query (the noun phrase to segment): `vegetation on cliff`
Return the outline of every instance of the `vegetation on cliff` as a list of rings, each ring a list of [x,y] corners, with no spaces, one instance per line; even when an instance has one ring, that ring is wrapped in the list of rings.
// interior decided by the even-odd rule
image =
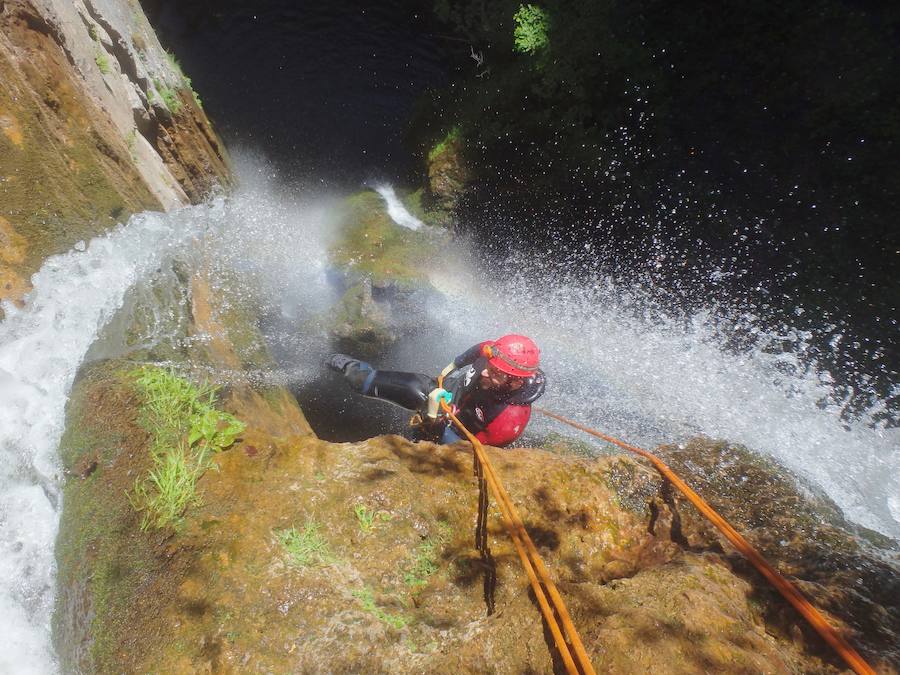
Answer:
[[[214,407],[216,388],[206,384],[196,385],[171,370],[150,366],[145,366],[131,374],[141,395],[140,424],[152,438],[150,450],[154,465],[147,475],[136,479],[130,499],[136,509],[143,512],[142,529],[170,527],[179,527],[186,509],[200,501],[195,484],[211,465],[212,455],[229,447],[246,426],[233,416]]]

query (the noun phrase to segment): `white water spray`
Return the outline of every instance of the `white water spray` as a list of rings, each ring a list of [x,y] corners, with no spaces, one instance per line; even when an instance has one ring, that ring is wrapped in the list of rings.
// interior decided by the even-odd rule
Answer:
[[[900,428],[888,428],[875,417],[881,409],[878,403],[849,423],[842,418],[843,402],[836,397],[830,374],[803,365],[800,355],[806,346],[802,336],[790,336],[795,350],[767,350],[768,342],[777,343],[788,337],[766,332],[747,321],[760,338],[753,349],[731,354],[721,348],[722,337],[716,327],[719,317],[711,308],[679,319],[660,313],[642,290],[601,279],[592,284],[560,280],[549,265],[526,259],[494,268],[488,277],[475,275],[465,246],[459,241],[457,260],[447,260],[445,268],[430,270],[432,284],[446,295],[450,303],[432,316],[460,351],[476,342],[510,332],[527,333],[542,346],[544,370],[551,375],[542,405],[629,441],[648,446],[687,439],[698,434],[744,444],[752,450],[765,453],[825,491],[853,521],[900,540]],[[572,432],[540,416],[535,416],[531,430]]]
[[[643,290],[600,279],[593,283],[557,281],[553,272],[533,260],[492,270],[490,278],[477,278],[461,252],[461,259],[433,272],[432,283],[448,296],[451,308],[434,316],[461,349],[469,344],[509,332],[525,332],[539,343],[549,386],[541,405],[639,445],[650,447],[663,442],[677,442],[698,434],[746,445],[751,450],[768,455],[826,492],[852,521],[900,539],[900,431],[877,420],[878,404],[849,421],[841,416],[843,407],[828,373],[802,364],[803,336],[794,340],[795,348],[786,352],[780,345],[785,336],[760,331],[755,347],[736,353],[723,350],[717,312],[711,309],[686,317],[668,317],[653,307]],[[577,433],[536,415],[531,430],[541,432]]]
[[[403,227],[413,230],[417,230],[424,226],[422,222],[411,214],[409,212],[397,196],[393,187],[388,184],[375,185],[373,189],[384,199],[389,216],[394,222]]]
[[[0,326],[0,616],[4,624],[0,663],[0,672],[47,673],[57,669],[51,645],[50,621],[55,595],[54,545],[61,506],[61,478],[57,450],[63,430],[66,400],[78,368],[98,333],[121,306],[126,292],[184,245],[207,219],[198,216],[217,206],[185,209],[170,215],[147,213],[135,216],[125,225],[70,252],[47,259],[33,279],[33,288],[22,310],[6,303],[6,318]]]

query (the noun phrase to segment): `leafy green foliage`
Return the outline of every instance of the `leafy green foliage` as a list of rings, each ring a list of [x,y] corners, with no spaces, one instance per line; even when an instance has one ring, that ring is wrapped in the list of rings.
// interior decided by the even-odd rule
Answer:
[[[436,144],[428,153],[428,161],[430,162],[446,151],[449,145],[460,138],[461,132],[459,126],[453,126],[443,139]]]
[[[362,590],[354,591],[352,595],[360,601],[364,609],[386,624],[398,630],[403,628],[411,622],[408,618],[399,614],[390,614],[376,604],[373,592],[367,585]]]
[[[376,516],[375,512],[369,511],[365,505],[359,504],[354,507],[354,512],[357,518],[361,530],[365,533],[369,533],[373,528]]]
[[[146,366],[130,373],[141,398],[139,423],[150,433],[153,466],[148,475],[138,478],[129,497],[134,508],[144,512],[141,529],[180,525],[185,510],[200,501],[196,491],[196,482],[210,466],[212,454],[231,446],[246,426],[232,415],[215,408],[216,388],[206,384],[196,385],[171,370],[152,366]]]
[[[289,562],[293,566],[301,568],[321,564],[326,564],[334,560],[329,546],[320,531],[320,526],[314,520],[309,520],[301,531],[294,527],[288,529],[275,532],[276,537],[287,554]]]
[[[111,67],[109,59],[106,53],[102,50],[95,53],[95,62],[103,75],[111,73]]]
[[[134,507],[145,512],[141,528],[146,530],[152,527],[158,528],[179,523],[185,510],[190,506],[199,502],[195,487],[197,481],[207,468],[206,462],[197,460],[185,445],[181,444],[176,447],[170,448],[155,457],[155,465],[146,478],[137,480],[130,498]]]
[[[533,54],[549,46],[549,38],[548,34],[550,25],[549,17],[544,9],[533,4],[521,5],[513,17],[515,22],[514,37],[514,44],[516,51]]]

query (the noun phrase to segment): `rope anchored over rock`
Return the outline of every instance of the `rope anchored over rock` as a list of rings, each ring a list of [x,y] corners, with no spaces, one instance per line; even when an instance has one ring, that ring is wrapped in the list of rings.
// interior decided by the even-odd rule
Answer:
[[[750,561],[754,566],[808,622],[831,647],[841,656],[850,668],[860,675],[874,675],[875,671],[851,645],[828,623],[820,612],[804,597],[796,587],[773,568],[769,562],[720,515],[667,466],[664,462],[649,452],[544,409],[536,409],[543,414],[645,458],[691,502],[711,523],[717,527],[736,549]]]
[[[472,444],[476,461],[494,496],[500,510],[506,528],[519,556],[557,649],[568,673],[573,674],[596,675],[564,603],[522,521],[497,475],[480,441],[458,420],[445,400],[441,400],[441,409]],[[438,383],[439,388],[443,378]]]

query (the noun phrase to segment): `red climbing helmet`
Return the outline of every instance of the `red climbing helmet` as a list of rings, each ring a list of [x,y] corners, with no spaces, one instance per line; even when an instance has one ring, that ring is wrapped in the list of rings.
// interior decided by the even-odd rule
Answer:
[[[508,334],[493,342],[488,342],[483,345],[482,352],[488,359],[491,366],[504,373],[518,377],[529,377],[537,373],[539,362],[539,350],[536,344],[528,337],[516,334]]]

